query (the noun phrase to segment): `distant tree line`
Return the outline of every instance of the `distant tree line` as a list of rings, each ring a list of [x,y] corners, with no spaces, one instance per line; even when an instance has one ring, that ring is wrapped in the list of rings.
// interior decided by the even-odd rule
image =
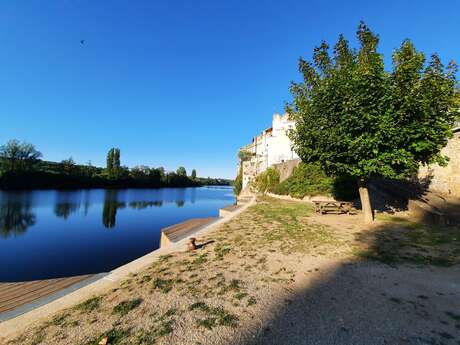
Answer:
[[[0,189],[44,189],[51,188],[55,189],[76,188],[149,188],[172,187],[191,187],[207,185],[230,185],[232,181],[227,179],[205,178],[198,177],[194,168],[189,177],[185,168],[181,166],[175,171],[168,172],[162,167],[155,168],[142,165],[131,168],[121,165],[121,153],[119,148],[111,148],[107,154],[105,168],[93,166],[90,161],[86,164],[76,164],[72,157],[58,162],[45,161],[41,159],[42,155],[31,143],[22,143],[17,140],[10,140],[4,145],[0,147]]]

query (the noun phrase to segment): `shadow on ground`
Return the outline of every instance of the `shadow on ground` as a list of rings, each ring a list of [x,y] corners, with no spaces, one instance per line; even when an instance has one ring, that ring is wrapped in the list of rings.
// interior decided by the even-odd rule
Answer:
[[[392,219],[380,219],[379,225],[355,235],[359,244],[355,254],[355,259],[339,264],[324,272],[320,271],[320,280],[309,278],[310,271],[300,272],[292,291],[286,287],[287,296],[282,296],[272,303],[264,319],[255,319],[253,327],[244,330],[243,342],[239,339],[229,343],[290,345],[305,344],[438,344],[460,344],[460,227],[435,227],[420,223],[414,223],[402,218],[393,217]]]

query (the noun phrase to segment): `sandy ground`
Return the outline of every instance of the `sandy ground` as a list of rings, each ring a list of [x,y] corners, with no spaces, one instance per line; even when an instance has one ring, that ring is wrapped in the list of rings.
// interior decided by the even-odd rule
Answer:
[[[364,227],[359,216],[316,216],[308,204],[261,197],[257,204],[208,235],[197,240],[204,246],[193,252],[181,252],[163,257],[144,272],[134,275],[114,289],[58,314],[38,327],[31,328],[7,344],[97,344],[106,338],[109,344],[333,344],[460,344],[460,228],[438,228],[410,222],[405,215],[383,216],[371,227]]]

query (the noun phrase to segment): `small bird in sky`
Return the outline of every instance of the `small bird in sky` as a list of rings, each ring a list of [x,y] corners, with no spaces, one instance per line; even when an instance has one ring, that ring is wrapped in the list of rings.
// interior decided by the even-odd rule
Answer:
[[[80,42],[83,46],[85,42],[85,40],[80,40]]]

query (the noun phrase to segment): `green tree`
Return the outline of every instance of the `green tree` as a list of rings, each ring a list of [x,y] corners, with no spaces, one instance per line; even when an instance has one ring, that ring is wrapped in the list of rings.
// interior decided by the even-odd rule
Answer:
[[[181,166],[177,169],[176,173],[178,176],[185,177],[187,176],[187,173],[185,167]]]
[[[125,169],[122,169],[120,161],[120,149],[118,148],[112,148],[108,151],[106,161],[106,171],[109,178],[113,179],[117,179],[121,177],[121,175],[126,175],[126,173]]]
[[[106,167],[107,175],[110,177],[108,178],[113,178],[113,171],[114,153],[114,148],[112,148],[108,151],[106,161]]]
[[[29,143],[23,142],[22,143],[14,139],[9,141],[4,145],[0,146],[0,161],[2,170],[9,172],[17,172],[22,171],[29,170],[34,168],[35,164],[42,155],[39,151],[35,149],[34,145]]]
[[[267,192],[272,192],[273,190],[279,183],[280,178],[279,173],[277,169],[271,167],[266,170],[258,175],[256,177],[252,184],[255,189],[260,193],[264,194]]]
[[[237,196],[241,193],[242,189],[243,181],[243,171],[242,164],[240,164],[240,166],[237,177],[235,179],[233,186],[233,190],[235,195]]]
[[[438,163],[444,166],[448,159],[439,153],[452,135],[451,129],[456,115],[453,110],[456,66],[453,62],[445,69],[437,55],[433,55],[426,65],[424,54],[418,51],[408,39],[393,54],[393,68],[391,72],[384,70],[383,56],[376,51],[380,39],[361,21],[356,34],[360,45],[358,50],[351,49],[346,39],[340,36],[330,57],[328,44],[324,42],[313,51],[313,63],[300,59],[299,69],[303,76],[303,82],[292,84],[290,89],[294,99],[287,109],[289,115],[296,123],[296,129],[291,132],[295,150],[304,162],[318,162],[327,174],[334,176],[347,175],[356,178],[365,220],[371,223],[373,216],[367,185],[369,177],[382,177],[396,179],[403,179],[417,172],[420,164]]]
[[[197,176],[196,170],[194,168],[191,173],[191,178],[192,180],[196,180]]]
[[[70,158],[61,161],[61,164],[63,169],[67,174],[71,174],[73,173],[75,169],[75,165],[76,165],[72,157],[68,157]]]
[[[113,157],[113,169],[115,172],[115,174],[117,174],[121,167],[120,156],[120,150],[119,148],[115,148],[114,150]]]

